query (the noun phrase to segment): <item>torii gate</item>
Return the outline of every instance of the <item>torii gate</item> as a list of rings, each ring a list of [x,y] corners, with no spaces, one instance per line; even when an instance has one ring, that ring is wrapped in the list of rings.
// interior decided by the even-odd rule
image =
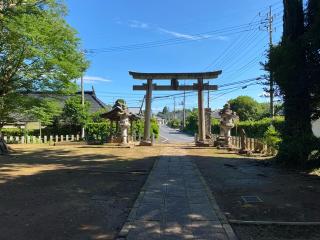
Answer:
[[[216,90],[218,89],[217,85],[211,85],[202,83],[204,79],[214,79],[218,77],[223,71],[206,72],[190,73],[145,73],[131,72],[130,70],[129,74],[135,79],[142,80],[147,80],[147,84],[138,85],[134,85],[132,90],[146,90],[145,118],[144,139],[144,143],[149,144],[150,142],[150,131],[151,111],[152,91],[198,91],[198,127],[198,144],[205,144],[205,116],[203,100],[203,90]],[[179,86],[179,80],[197,80],[196,84]],[[153,84],[153,80],[171,80],[171,85],[161,85]]]

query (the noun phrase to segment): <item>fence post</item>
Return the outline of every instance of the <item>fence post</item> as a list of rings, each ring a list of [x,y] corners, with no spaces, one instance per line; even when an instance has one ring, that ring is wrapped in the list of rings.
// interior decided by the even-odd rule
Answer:
[[[60,142],[63,142],[64,140],[64,139],[63,135],[59,136],[61,137]]]
[[[136,140],[136,134],[135,131],[132,135],[133,139],[133,142],[137,141]]]
[[[27,137],[27,144],[30,144],[31,140],[29,134]]]
[[[44,143],[47,143],[47,136],[44,136]]]
[[[54,142],[53,141],[53,136],[51,135],[50,134],[49,139],[50,143]]]
[[[252,138],[250,138],[250,148],[253,152],[254,150],[254,139]]]
[[[55,137],[55,142],[58,142],[59,140],[59,138],[57,134]]]
[[[20,137],[19,136],[15,136],[15,143],[20,143]]]
[[[78,133],[76,136],[76,140],[79,141],[80,137]]]
[[[40,145],[42,142],[42,137],[40,135],[38,138]]]
[[[74,135],[72,133],[71,138],[72,143],[74,140]]]
[[[197,143],[198,139],[197,133],[195,133],[194,138],[195,143]]]
[[[21,138],[21,144],[25,144],[25,137],[23,135]]]
[[[7,136],[4,136],[3,138],[6,143],[7,141]]]
[[[14,142],[13,141],[13,136],[10,136],[9,139],[10,143]]]
[[[69,135],[66,135],[66,140],[68,143],[69,139]]]

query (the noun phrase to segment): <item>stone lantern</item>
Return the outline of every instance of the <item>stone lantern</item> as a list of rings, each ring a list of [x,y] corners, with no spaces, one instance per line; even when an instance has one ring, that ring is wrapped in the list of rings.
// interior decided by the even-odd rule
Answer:
[[[221,116],[220,125],[220,134],[218,138],[217,137],[216,145],[219,147],[231,148],[232,146],[230,139],[231,139],[231,129],[234,128],[235,124],[235,123],[239,118],[236,114],[236,113],[231,110],[230,105],[228,102],[227,104],[225,104],[223,108],[220,112],[220,118]]]
[[[129,134],[128,134],[130,126],[132,126],[132,122],[137,120],[141,118],[141,117],[135,114],[129,112],[128,108],[124,102],[119,100],[117,100],[114,105],[110,111],[102,114],[101,115],[102,118],[108,119],[111,121],[111,125],[113,126],[113,122],[117,122],[117,129],[116,133],[112,133],[111,136],[110,142],[115,143],[120,143],[126,146],[129,142]],[[131,128],[131,132],[133,131]],[[113,135],[115,134],[116,136]]]

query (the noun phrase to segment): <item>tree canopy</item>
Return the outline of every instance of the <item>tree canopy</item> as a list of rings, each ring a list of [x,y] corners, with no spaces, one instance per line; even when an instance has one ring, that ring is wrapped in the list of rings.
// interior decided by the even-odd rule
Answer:
[[[239,96],[239,97],[229,100],[229,103],[232,110],[236,112],[239,117],[241,121],[253,120],[257,120],[263,118],[267,113],[268,115],[268,105],[259,103],[255,100],[252,98],[248,96]]]
[[[88,64],[80,50],[80,41],[75,30],[68,25],[64,18],[66,14],[66,8],[59,0],[2,0],[0,3],[0,104],[0,121],[3,122],[10,120],[9,112],[19,111],[20,106],[26,107],[20,103],[26,100],[26,95],[19,99],[16,104],[10,100],[22,93],[36,91],[40,91],[69,92],[74,91],[76,87],[72,80],[78,78],[88,66]],[[6,108],[10,105],[10,109]]]

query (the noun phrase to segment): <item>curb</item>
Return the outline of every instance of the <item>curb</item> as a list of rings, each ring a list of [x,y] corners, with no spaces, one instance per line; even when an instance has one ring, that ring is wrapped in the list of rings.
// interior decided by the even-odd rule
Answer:
[[[158,156],[155,161],[151,170],[150,171],[145,183],[144,184],[141,189],[139,194],[128,216],[126,221],[122,227],[116,239],[117,240],[125,240],[130,230],[134,227],[132,223],[134,222],[137,211],[138,208],[144,196],[146,189],[149,184],[150,179],[149,177],[154,170],[157,165],[158,165],[159,159],[162,156]]]
[[[217,215],[221,223],[223,228],[225,231],[227,235],[229,240],[238,240],[238,238],[234,232],[232,228],[224,214],[223,214],[214,197],[210,189],[202,175],[198,167],[194,162],[191,158],[191,160],[194,166],[196,172],[201,181],[204,186],[206,190],[206,193],[211,203],[212,208]]]

